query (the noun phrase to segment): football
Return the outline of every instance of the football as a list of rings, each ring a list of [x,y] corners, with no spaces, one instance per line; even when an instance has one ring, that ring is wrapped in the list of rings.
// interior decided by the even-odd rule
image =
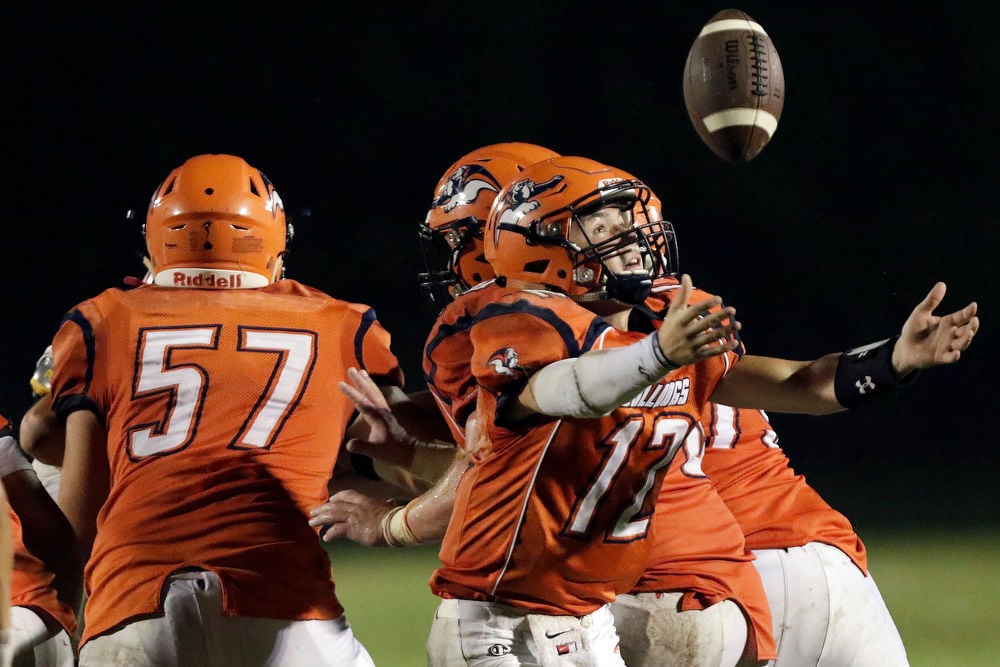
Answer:
[[[785,90],[783,70],[777,51],[763,27],[741,10],[728,9],[719,12],[705,24],[689,50],[684,72],[683,90],[686,109],[697,134],[714,153],[730,162],[746,162],[756,157],[772,138],[777,128],[784,102]]]

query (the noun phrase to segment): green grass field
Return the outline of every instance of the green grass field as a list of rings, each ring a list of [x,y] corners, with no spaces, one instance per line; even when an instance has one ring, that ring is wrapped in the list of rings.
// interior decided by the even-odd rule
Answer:
[[[959,532],[895,533],[861,533],[869,550],[872,573],[892,613],[906,645],[912,667],[994,667],[1000,658],[1000,531],[979,531]],[[424,645],[437,600],[430,592],[426,581],[437,562],[435,547],[423,547],[399,550],[365,548],[343,541],[330,547],[339,593],[357,637],[364,643],[379,667],[425,667]]]

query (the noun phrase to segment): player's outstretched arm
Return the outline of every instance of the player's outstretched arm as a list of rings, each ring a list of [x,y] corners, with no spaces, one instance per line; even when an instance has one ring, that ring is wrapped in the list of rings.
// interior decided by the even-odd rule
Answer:
[[[439,541],[447,528],[458,480],[467,467],[465,453],[452,444],[438,441],[427,442],[413,435],[398,422],[395,412],[405,403],[395,395],[392,402],[364,370],[349,368],[347,382],[340,382],[340,389],[356,406],[364,423],[362,428],[356,423],[345,446],[349,452],[371,458],[376,472],[381,478],[401,490],[413,491],[417,482],[424,482],[425,493],[397,494],[387,500],[385,494],[374,494],[371,486],[338,487],[338,480],[346,479],[344,475],[334,475],[331,481],[331,495],[328,500],[310,511],[310,525],[323,528],[322,539],[327,542],[340,538],[346,538],[364,545],[378,547],[399,547]],[[397,503],[400,494],[411,498],[407,504]]]
[[[778,412],[825,414],[860,406],[914,379],[917,370],[937,365],[955,363],[968,347],[979,327],[978,309],[975,301],[944,317],[932,314],[945,296],[946,284],[939,282],[914,309],[904,324],[900,335],[851,349],[843,353],[829,354],[813,361],[795,361],[747,354],[718,385],[712,396],[714,402],[735,407],[756,408]]]

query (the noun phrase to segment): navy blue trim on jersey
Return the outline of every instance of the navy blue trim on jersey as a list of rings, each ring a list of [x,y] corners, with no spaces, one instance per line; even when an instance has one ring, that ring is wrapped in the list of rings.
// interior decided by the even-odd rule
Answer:
[[[434,335],[426,344],[424,350],[424,358],[428,361],[429,371],[424,373],[424,382],[430,386],[435,386],[434,380],[438,366],[432,356],[437,347],[445,340],[454,335],[466,333],[475,321],[475,317],[471,315],[464,315],[449,325],[442,325],[435,331]],[[450,397],[440,397],[450,408],[451,402]]]
[[[91,324],[79,309],[75,309],[65,316],[64,321],[71,322],[79,326],[86,353],[87,362],[86,367],[85,381],[83,389],[83,393],[89,393],[93,378],[96,355],[95,335]]]
[[[520,299],[511,303],[495,303],[485,306],[474,319],[474,323],[493,317],[519,313],[536,317],[549,324],[560,336],[568,352],[568,358],[575,358],[592,349],[600,336],[612,327],[608,322],[595,314],[588,326],[582,345],[577,339],[572,327],[553,311],[525,299]],[[528,381],[526,377],[519,381],[510,383],[504,387],[502,392],[497,398],[496,412],[494,416],[494,424],[502,428],[515,428],[531,420],[516,424],[505,416],[509,411],[507,407],[521,392]],[[550,417],[536,415],[536,418],[550,419]]]
[[[367,311],[362,315],[360,324],[354,336],[354,351],[355,357],[358,363],[358,369],[367,371],[364,359],[364,340],[368,333],[378,320],[374,308],[369,307]],[[371,378],[378,386],[403,386],[397,384],[396,380],[390,376],[384,375],[372,375]]]
[[[61,397],[55,400],[52,405],[53,412],[64,422],[68,414],[82,410],[86,410],[95,414],[102,425],[106,427],[105,419],[102,413],[94,402],[88,395],[82,394],[75,394]]]
[[[378,319],[373,308],[369,308],[362,317],[360,326],[356,332],[354,339],[355,357],[359,364],[359,370],[366,370],[364,363],[363,352],[364,339],[370,329]]]
[[[63,317],[62,324],[71,323],[79,327],[86,355],[86,368],[83,387],[75,394],[60,397],[53,402],[52,409],[63,421],[70,412],[81,410],[89,410],[99,417],[102,424],[104,423],[104,418],[94,401],[88,395],[92,384],[96,359],[95,335],[91,324],[79,309],[74,309]]]
[[[548,323],[559,334],[571,357],[577,357],[591,349],[601,334],[612,326],[595,314],[586,332],[582,346],[578,341],[571,326],[550,309],[538,306],[530,301],[524,299],[520,299],[512,303],[492,303],[486,306],[475,316],[473,324],[494,317],[516,313],[521,313],[536,317]]]

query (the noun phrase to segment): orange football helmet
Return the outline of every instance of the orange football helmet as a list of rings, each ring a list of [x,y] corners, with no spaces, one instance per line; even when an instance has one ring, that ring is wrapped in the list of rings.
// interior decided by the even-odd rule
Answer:
[[[676,256],[672,226],[648,207],[653,193],[645,183],[625,171],[583,157],[563,156],[544,160],[528,167],[496,197],[487,222],[484,253],[500,279],[556,290],[580,300],[610,298],[637,305],[647,296],[653,280],[674,273],[672,261]],[[583,217],[611,205],[631,213],[634,225],[629,229],[585,248],[569,241],[571,226]],[[603,260],[622,253],[625,248],[638,244],[646,270],[641,274],[613,274]]]
[[[495,273],[483,254],[483,228],[496,194],[530,164],[548,158],[558,156],[556,152],[535,144],[519,142],[506,142],[481,147],[464,155],[448,168],[436,186],[433,202],[419,231],[426,269],[417,276],[427,304],[436,312],[451,299],[476,284],[492,278]]]
[[[280,277],[291,227],[286,220],[283,202],[268,177],[238,156],[221,154],[206,154],[193,157],[171,172],[153,194],[143,228],[151,264],[152,281],[157,285],[220,288],[250,288],[268,285]]]

